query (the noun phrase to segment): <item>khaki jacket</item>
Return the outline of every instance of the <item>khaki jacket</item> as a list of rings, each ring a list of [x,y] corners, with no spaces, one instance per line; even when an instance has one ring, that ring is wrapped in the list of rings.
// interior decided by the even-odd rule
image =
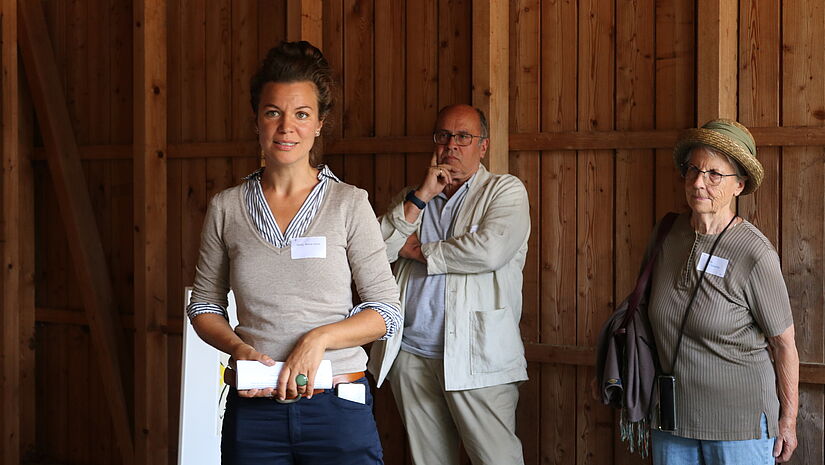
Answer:
[[[424,244],[421,249],[427,260],[428,274],[447,274],[445,304],[444,349],[444,377],[447,390],[471,389],[527,380],[526,363],[519,327],[521,314],[523,270],[530,230],[530,218],[527,192],[521,181],[512,175],[493,175],[481,166],[472,182],[460,210],[454,220],[454,236],[447,240]],[[400,290],[402,315],[405,311],[407,282],[410,274],[410,261],[397,256],[410,234],[420,231],[421,216],[412,224],[404,219],[403,198],[413,187],[407,187],[392,201],[380,223],[389,261],[396,262],[395,275]],[[369,368],[380,387],[401,347],[403,328],[390,339],[373,343],[370,356]]]

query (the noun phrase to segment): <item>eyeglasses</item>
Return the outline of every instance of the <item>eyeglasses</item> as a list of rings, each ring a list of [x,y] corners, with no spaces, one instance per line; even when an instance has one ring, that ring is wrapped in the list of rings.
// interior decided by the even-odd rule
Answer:
[[[456,145],[461,146],[467,146],[471,144],[474,138],[484,139],[486,137],[463,133],[454,134],[447,131],[437,131],[433,133],[433,141],[439,145],[448,145],[452,137],[455,141]]]
[[[738,174],[724,174],[720,173],[715,170],[702,170],[690,163],[686,163],[681,166],[680,173],[683,178],[691,182],[695,180],[699,173],[703,174],[705,182],[712,186],[716,186],[720,184],[725,177],[738,176]]]

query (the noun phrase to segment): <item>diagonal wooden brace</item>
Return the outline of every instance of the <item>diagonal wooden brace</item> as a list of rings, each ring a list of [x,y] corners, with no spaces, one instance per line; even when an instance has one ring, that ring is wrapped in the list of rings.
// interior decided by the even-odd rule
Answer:
[[[71,256],[76,272],[102,378],[107,403],[111,414],[117,445],[124,464],[133,464],[134,449],[121,369],[124,351],[120,343],[124,338],[122,329],[116,325],[117,312],[107,263],[88,192],[66,102],[40,1],[20,0],[18,4],[19,13],[20,48],[28,82],[45,143],[48,163],[57,198],[57,202],[65,225]]]

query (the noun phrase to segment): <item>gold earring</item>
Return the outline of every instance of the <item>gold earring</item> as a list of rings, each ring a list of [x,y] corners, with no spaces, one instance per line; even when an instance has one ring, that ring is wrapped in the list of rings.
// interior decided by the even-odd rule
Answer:
[[[320,135],[320,131],[321,133],[320,129],[318,130],[316,130],[315,135],[315,137],[319,137]]]

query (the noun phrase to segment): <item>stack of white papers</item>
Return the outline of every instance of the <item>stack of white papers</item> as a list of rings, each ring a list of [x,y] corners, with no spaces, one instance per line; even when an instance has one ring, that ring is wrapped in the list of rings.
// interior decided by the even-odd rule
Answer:
[[[237,390],[260,389],[271,387],[277,387],[278,378],[284,362],[276,362],[274,366],[267,366],[257,361],[242,360],[236,362],[237,376]],[[322,360],[315,376],[314,383],[314,389],[330,389],[333,387],[332,382],[332,372],[330,360]]]

